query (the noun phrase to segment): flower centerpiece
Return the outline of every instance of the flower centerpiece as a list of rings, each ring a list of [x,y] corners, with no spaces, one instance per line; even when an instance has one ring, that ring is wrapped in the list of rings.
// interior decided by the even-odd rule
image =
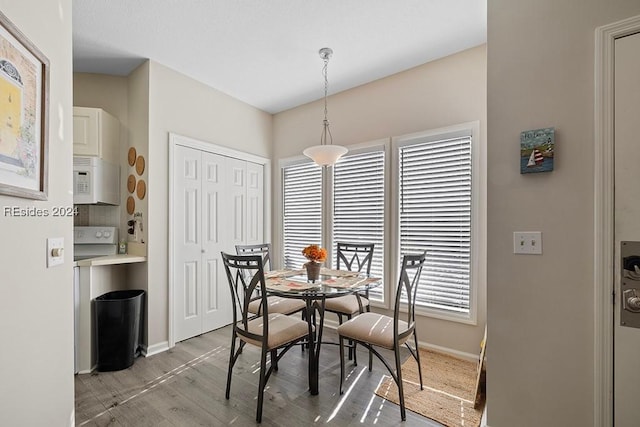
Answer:
[[[307,271],[307,279],[313,281],[318,280],[319,276],[320,269],[322,264],[326,259],[327,255],[327,251],[323,248],[318,245],[313,244],[306,247],[302,250],[302,253],[309,261],[303,265]]]

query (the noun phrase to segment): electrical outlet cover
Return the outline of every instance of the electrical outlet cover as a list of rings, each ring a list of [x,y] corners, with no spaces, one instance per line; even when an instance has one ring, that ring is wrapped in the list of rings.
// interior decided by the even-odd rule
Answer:
[[[63,264],[64,262],[64,238],[47,238],[47,268]]]
[[[538,232],[514,232],[513,234],[514,254],[537,255],[542,254],[542,239],[541,232],[537,231]]]

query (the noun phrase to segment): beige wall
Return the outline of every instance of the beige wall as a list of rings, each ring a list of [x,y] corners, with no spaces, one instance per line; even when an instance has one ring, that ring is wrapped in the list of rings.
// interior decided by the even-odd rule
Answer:
[[[141,155],[148,160],[149,146],[149,62],[144,62],[127,77],[128,113],[128,145],[123,151],[127,154],[129,147],[135,147],[137,155]],[[128,278],[131,288],[142,289],[148,292],[148,263],[142,263],[129,265]],[[136,200],[136,210],[142,212],[144,222],[148,217],[148,195],[142,200]],[[149,299],[147,295],[146,302],[146,315],[147,321],[144,326],[144,342],[149,350],[148,332],[149,324]],[[143,175],[149,189],[148,172],[148,166]],[[126,161],[122,163],[129,172],[134,173]],[[132,218],[126,211],[126,205],[122,210],[127,219]],[[142,233],[146,242],[147,226]]]
[[[528,426],[593,426],[594,368],[593,212],[594,122],[594,28],[640,13],[640,3],[636,0],[524,0],[516,2],[505,0],[489,0],[488,15],[488,258],[488,423],[491,427]],[[553,173],[519,175],[519,132],[549,126],[556,128],[556,161]],[[543,232],[543,256],[516,256],[512,254],[512,232],[538,230]]]
[[[486,46],[483,45],[332,96],[328,100],[328,113],[335,144],[347,145],[434,129],[461,123],[480,121],[480,144],[486,145]],[[274,158],[273,183],[279,183],[278,159],[299,156],[304,148],[318,144],[322,128],[323,102],[317,101],[274,115]],[[484,330],[486,314],[486,283],[482,277],[479,281],[477,326],[468,325],[426,317],[420,317],[417,324],[419,340],[463,352],[477,354]],[[274,207],[274,222],[281,218]],[[322,89],[319,81],[319,95]]]
[[[9,217],[0,212],[0,233],[4,244],[0,248],[0,256],[3,273],[0,282],[0,325],[3,351],[0,351],[0,411],[3,425],[27,426],[36,425],[72,425],[74,413],[73,362],[73,328],[72,217]],[[48,2],[34,0],[0,0],[0,9],[50,60],[49,122],[48,201],[41,201],[12,197],[0,196],[0,209],[13,206],[34,207],[51,211],[53,206],[72,206],[72,137],[71,0]],[[46,241],[47,237],[63,237],[65,242],[65,264],[46,269]]]
[[[145,219],[148,225],[149,341],[149,345],[157,345],[168,340],[168,247],[168,173],[169,131],[267,158],[271,157],[272,116],[153,61],[149,65],[149,122],[148,191],[149,215]]]

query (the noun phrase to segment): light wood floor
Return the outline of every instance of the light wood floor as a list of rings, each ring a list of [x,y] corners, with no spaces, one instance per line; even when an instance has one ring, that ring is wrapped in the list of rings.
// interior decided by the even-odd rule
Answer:
[[[255,347],[247,345],[234,368],[230,400],[224,398],[231,329],[226,327],[179,343],[171,350],[146,358],[137,358],[133,366],[122,371],[77,375],[75,379],[75,396],[76,426],[251,426],[256,425],[255,420],[259,359],[259,353]],[[358,367],[347,361],[346,395],[340,396],[338,392],[340,369],[337,345],[323,345],[320,358],[320,392],[318,396],[310,396],[307,385],[307,354],[298,347],[292,349],[281,359],[278,372],[274,372],[268,381],[264,405],[262,426],[299,426],[318,425],[351,426],[359,425],[436,427],[441,425],[408,410],[406,423],[401,422],[398,406],[377,396],[374,392],[386,371],[383,365],[374,358],[373,372],[367,372],[367,352],[361,348],[358,353]],[[338,341],[334,331],[325,329],[325,340]]]

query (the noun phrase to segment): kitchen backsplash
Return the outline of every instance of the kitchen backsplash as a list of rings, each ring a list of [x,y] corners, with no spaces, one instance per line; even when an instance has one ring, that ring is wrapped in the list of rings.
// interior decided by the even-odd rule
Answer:
[[[74,226],[88,226],[92,225],[99,226],[113,226],[120,227],[120,206],[96,205],[75,205],[78,213],[74,218]]]

